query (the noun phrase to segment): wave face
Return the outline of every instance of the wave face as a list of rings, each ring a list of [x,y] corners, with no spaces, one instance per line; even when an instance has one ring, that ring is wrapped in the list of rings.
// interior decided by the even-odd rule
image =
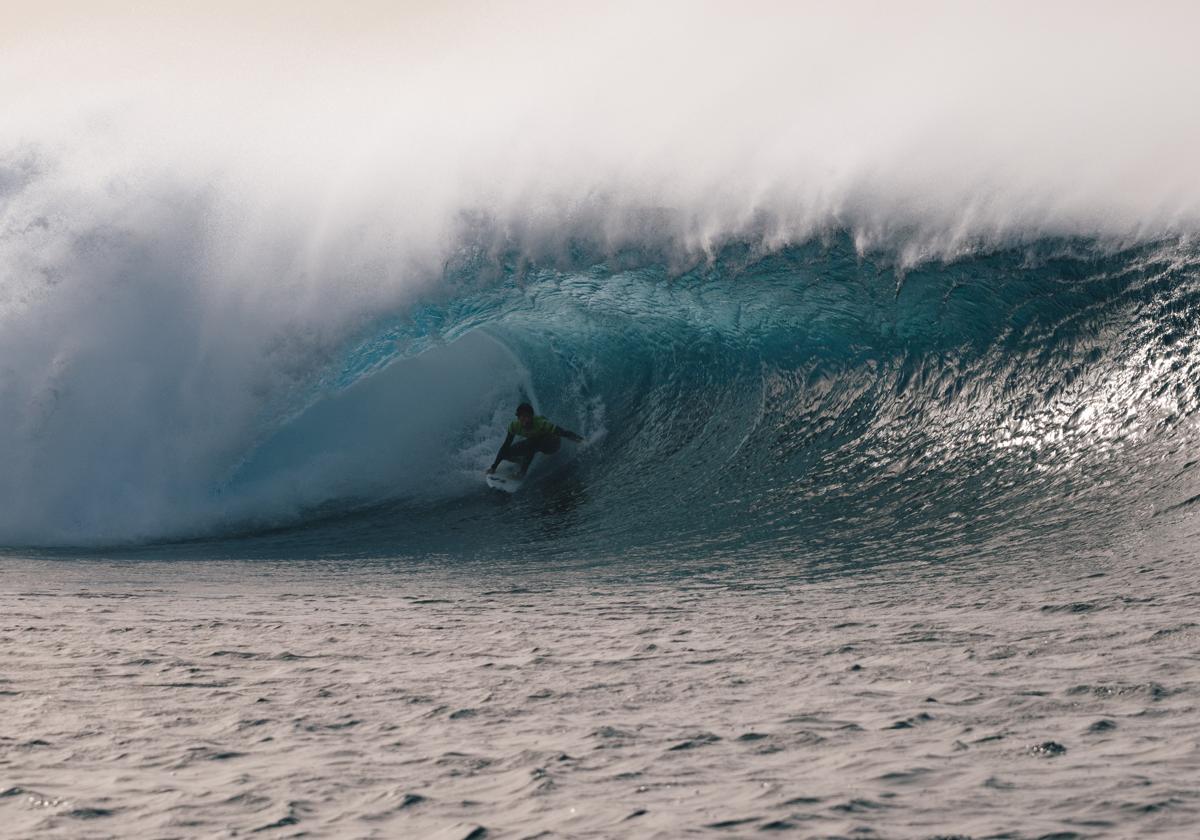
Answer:
[[[184,536],[233,539],[253,551],[384,553],[522,554],[589,557],[651,553],[721,557],[948,556],[990,548],[1029,552],[1053,546],[1100,546],[1155,525],[1154,516],[1191,498],[1194,438],[1200,413],[1200,254],[1174,241],[1113,253],[1086,243],[1056,242],[904,271],[863,259],[846,237],[760,256],[731,247],[716,260],[681,274],[664,266],[511,269],[481,285],[478,265],[458,266],[446,283],[464,291],[381,320],[274,422],[247,423],[242,448],[181,481],[159,503],[182,507],[164,532],[121,531],[145,520],[120,518],[130,505],[102,476],[70,493],[76,511],[108,511],[104,541]],[[515,406],[522,398],[589,441],[539,462],[521,495],[497,498],[481,482]],[[166,447],[177,441],[173,416],[152,418],[119,435]],[[111,429],[74,447],[114,443]],[[99,463],[111,469],[135,444]],[[68,536],[94,541],[97,534],[74,530]]]
[[[35,32],[0,58],[0,89],[10,107],[0,155],[0,546],[106,546],[193,539],[231,541],[235,551],[590,556],[676,553],[706,557],[948,556],[963,551],[1092,547],[1157,528],[1197,494],[1190,451],[1197,425],[1200,120],[1195,112],[1195,10],[1180,4],[1150,15],[1058,6],[1031,28],[1008,12],[923,5],[919,15],[866,7],[836,12],[769,5],[734,22],[712,6],[614,7],[592,16],[537,4],[464,21],[432,10],[379,18],[352,38],[312,9],[285,32],[249,19],[238,42],[210,21],[172,15],[103,22],[110,37],[79,43],[59,31]],[[522,495],[498,500],[481,483],[516,402],[525,399],[590,442],[541,462]]]
[[[1075,243],[994,254],[900,274],[861,259],[847,242],[796,248],[747,262],[733,254],[680,276],[654,265],[632,269],[530,270],[480,295],[424,309],[419,317],[390,327],[352,354],[347,370],[373,369],[403,345],[437,334],[454,339],[367,376],[349,374],[353,384],[294,419],[231,484],[277,482],[286,473],[305,492],[364,499],[395,498],[352,513],[336,505],[329,520],[300,531],[307,538],[418,552],[486,553],[501,550],[591,557],[645,551],[704,556],[946,556],[988,547],[1025,552],[1056,546],[1102,546],[1152,524],[1150,515],[1186,500],[1199,409],[1200,265],[1194,252],[1172,243],[1106,255]],[[490,461],[513,406],[528,395],[552,419],[589,437],[585,447],[540,462],[527,489],[515,498],[494,498],[481,487],[479,472]]]

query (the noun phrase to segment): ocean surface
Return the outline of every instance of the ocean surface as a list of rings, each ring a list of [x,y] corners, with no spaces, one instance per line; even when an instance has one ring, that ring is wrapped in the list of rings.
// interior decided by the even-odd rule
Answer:
[[[651,838],[1191,838],[1200,819],[1200,129],[1195,9],[1165,2],[1153,13],[1066,3],[1036,11],[1036,27],[1002,7],[757,5],[758,15],[702,4],[577,8],[558,5],[376,9],[369,27],[309,4],[288,19],[113,8],[81,29],[50,22],[0,41],[0,559],[0,834],[6,837]],[[585,440],[536,460],[519,494],[490,492],[483,478],[521,401]]]

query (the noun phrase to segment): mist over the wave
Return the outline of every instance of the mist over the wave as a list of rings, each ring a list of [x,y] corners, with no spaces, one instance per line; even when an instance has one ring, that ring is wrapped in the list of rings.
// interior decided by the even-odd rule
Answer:
[[[750,4],[737,12],[719,4],[527,4],[367,6],[357,15],[320,4],[172,11],[151,4],[122,13],[96,6],[9,45],[3,60],[6,158],[27,154],[53,168],[68,167],[73,186],[100,189],[116,178],[156,179],[167,170],[195,189],[213,186],[269,213],[303,199],[308,223],[322,231],[381,217],[395,237],[387,253],[444,254],[458,213],[482,209],[506,229],[554,238],[574,213],[617,242],[645,235],[624,216],[631,208],[665,209],[680,246],[702,247],[751,232],[781,243],[830,227],[853,229],[866,246],[908,246],[911,259],[1018,236],[1055,234],[1136,238],[1191,231],[1200,215],[1200,111],[1193,93],[1200,62],[1190,44],[1200,17],[1193,4],[951,4]]]
[[[0,377],[0,543],[120,540],[187,532],[231,513],[213,490],[341,369],[349,349],[419,301],[455,298],[445,270],[481,251],[495,260],[561,261],[582,243],[596,256],[639,249],[678,268],[711,258],[732,241],[766,252],[847,231],[860,251],[909,266],[1049,239],[1079,237],[1112,247],[1193,236],[1200,223],[1200,109],[1193,91],[1200,64],[1191,41],[1200,17],[1193,5],[847,4],[655,4],[364,5],[350,12],[322,4],[216,4],[197,11],[102,3],[19,8],[0,44]]]

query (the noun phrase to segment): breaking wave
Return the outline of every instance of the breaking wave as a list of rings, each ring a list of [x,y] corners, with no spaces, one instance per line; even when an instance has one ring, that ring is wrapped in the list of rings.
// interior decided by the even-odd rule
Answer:
[[[1191,451],[1198,419],[1200,128],[1190,89],[1197,67],[1183,5],[1159,16],[1073,14],[1064,3],[1031,28],[985,10],[862,17],[773,6],[730,23],[715,6],[638,12],[617,5],[582,24],[579,14],[530,5],[515,16],[540,15],[536,56],[524,37],[491,56],[488,26],[427,29],[463,51],[454,65],[421,51],[385,51],[387,27],[301,66],[295,43],[265,37],[246,61],[295,69],[242,84],[210,56],[183,50],[153,79],[140,73],[196,31],[171,18],[144,23],[160,40],[123,53],[125,73],[81,81],[79,56],[39,73],[52,48],[35,39],[2,58],[10,118],[0,152],[0,545],[106,546],[188,539],[231,541],[245,550],[420,554],[510,552],[586,556],[643,551],[781,556],[949,554],[982,546],[1035,551],[1048,540],[1085,544],[1148,528],[1197,495]],[[527,490],[508,500],[489,495],[480,478],[519,399],[589,439],[536,466]],[[622,60],[582,49],[612,36]],[[670,22],[679,37],[664,46],[653,36]],[[75,44],[89,56],[122,40]]]

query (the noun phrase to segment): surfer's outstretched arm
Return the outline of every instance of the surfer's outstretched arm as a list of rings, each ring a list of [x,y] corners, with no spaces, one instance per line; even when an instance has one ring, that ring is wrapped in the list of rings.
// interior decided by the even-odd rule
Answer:
[[[501,447],[496,457],[494,462],[487,471],[489,474],[494,472],[507,452],[514,438],[513,432],[509,431],[504,442]]]

